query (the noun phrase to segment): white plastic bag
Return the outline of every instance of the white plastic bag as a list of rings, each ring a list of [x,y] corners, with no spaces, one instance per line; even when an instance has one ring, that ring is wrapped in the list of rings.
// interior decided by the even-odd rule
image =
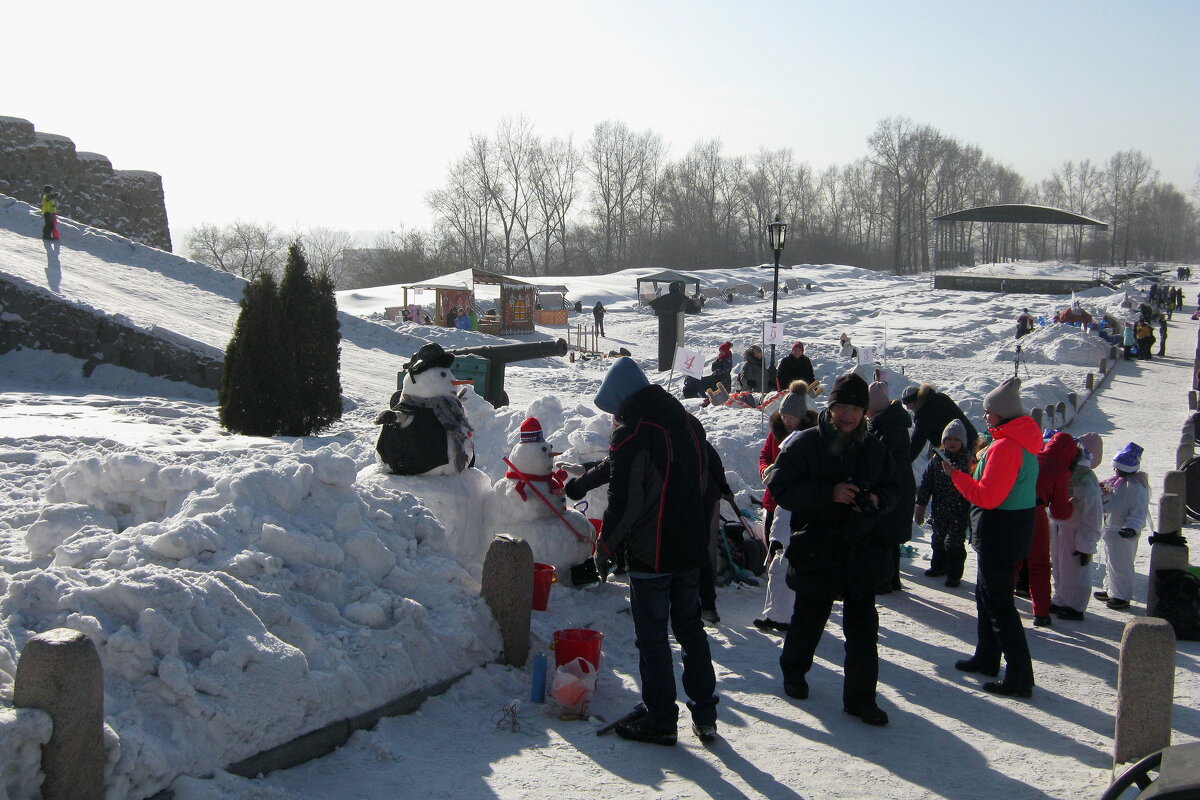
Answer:
[[[578,657],[572,661],[556,668],[551,690],[551,698],[558,708],[553,711],[559,715],[571,715],[586,716],[587,707],[594,693],[597,676],[596,668],[584,658]]]

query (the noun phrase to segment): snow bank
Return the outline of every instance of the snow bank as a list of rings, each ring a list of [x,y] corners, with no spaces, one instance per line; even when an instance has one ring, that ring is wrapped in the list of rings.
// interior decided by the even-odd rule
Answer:
[[[8,621],[0,637],[0,692],[10,703],[16,654],[24,640],[37,631],[63,626],[87,633],[99,649],[106,672],[106,718],[118,736],[109,796],[148,796],[181,773],[203,774],[488,661],[499,651],[499,636],[474,583],[450,552],[443,527],[414,495],[378,484],[356,485],[357,463],[333,445],[306,452],[300,442],[288,453],[265,455],[235,474],[215,475],[130,453],[79,459],[52,471],[45,484],[46,505],[27,532],[32,568],[8,577],[0,603],[0,617]],[[24,746],[3,755],[36,772],[37,753]],[[5,741],[22,742],[25,736],[6,727]]]

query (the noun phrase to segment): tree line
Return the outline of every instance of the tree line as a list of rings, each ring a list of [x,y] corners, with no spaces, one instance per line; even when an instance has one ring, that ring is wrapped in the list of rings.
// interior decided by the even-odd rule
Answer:
[[[426,195],[435,220],[430,230],[403,230],[380,235],[372,247],[351,248],[348,235],[321,229],[302,235],[316,267],[343,288],[404,282],[471,267],[520,276],[598,274],[644,265],[689,269],[763,263],[772,259],[764,231],[777,214],[788,224],[788,263],[844,263],[903,274],[930,269],[935,251],[951,263],[1057,259],[1106,264],[1194,259],[1200,249],[1197,188],[1190,199],[1172,184],[1162,182],[1149,159],[1137,149],[1116,153],[1103,163],[1066,161],[1042,181],[1032,182],[970,145],[897,115],[881,120],[867,141],[867,154],[852,163],[816,169],[788,148],[741,156],[727,155],[718,139],[700,141],[674,160],[659,133],[633,130],[619,120],[598,123],[587,142],[541,137],[526,118],[503,118],[492,135],[470,133],[465,150],[448,168],[445,184]],[[241,274],[269,267],[271,247],[251,234],[271,228],[237,222],[225,229],[202,225],[186,238],[189,257]],[[960,209],[1003,203],[1030,203],[1053,206],[1110,223],[1107,232],[1092,227],[972,223],[936,228],[932,218]]]

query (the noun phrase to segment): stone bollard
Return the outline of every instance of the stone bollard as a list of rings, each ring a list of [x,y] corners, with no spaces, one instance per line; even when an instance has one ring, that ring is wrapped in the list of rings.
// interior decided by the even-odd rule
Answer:
[[[1095,387],[1095,373],[1089,372],[1086,377],[1085,387],[1087,392],[1090,393],[1094,391]]]
[[[40,709],[48,713],[53,723],[53,731],[49,741],[42,749],[42,769],[45,776],[41,790],[43,800],[103,800],[105,793],[103,779],[106,756],[103,737],[103,676],[100,658],[92,641],[82,632],[60,628],[36,635],[27,641],[20,655],[14,683],[13,707]]]
[[[1188,565],[1188,547],[1184,545],[1170,544],[1163,542],[1151,543],[1147,596],[1147,616],[1156,616],[1157,606],[1157,574],[1158,570],[1186,569]],[[1179,495],[1164,492],[1159,501],[1156,535],[1180,534],[1183,524],[1183,498]]]
[[[1125,625],[1119,652],[1113,758],[1115,765],[1134,762],[1170,745],[1176,650],[1176,638],[1172,627],[1166,620],[1150,618],[1134,618]]]
[[[1098,371],[1099,375],[1103,376],[1107,373],[1108,359],[1106,358],[1102,358],[1099,360]]]
[[[1030,415],[1033,419],[1035,423],[1039,428],[1043,428],[1042,421],[1043,410],[1039,407],[1035,407],[1030,410]]]
[[[1176,495],[1182,498],[1186,497],[1186,473],[1178,470],[1170,470],[1164,474],[1163,483],[1163,492]]]
[[[495,537],[486,554],[481,581],[481,593],[497,621],[501,632],[504,650],[499,663],[520,667],[526,663],[530,647],[530,626],[532,610],[534,564],[531,548],[525,540],[503,534]]]
[[[1063,422],[1056,417],[1056,408],[1054,404],[1049,404],[1045,406],[1043,418],[1045,422],[1045,427],[1050,428],[1054,428]]]
[[[1200,394],[1194,389],[1188,391],[1188,404],[1189,410],[1194,411],[1198,409],[1198,397]]]
[[[1176,468],[1182,468],[1194,455],[1194,441],[1184,441],[1178,446],[1176,456]]]
[[[1061,427],[1065,427],[1069,421],[1068,416],[1068,408],[1065,402],[1060,401],[1055,408],[1055,417]],[[1074,410],[1072,406],[1072,414]]]
[[[1068,394],[1068,405],[1073,411],[1077,411],[1079,407],[1079,399],[1077,393],[1072,392]]]

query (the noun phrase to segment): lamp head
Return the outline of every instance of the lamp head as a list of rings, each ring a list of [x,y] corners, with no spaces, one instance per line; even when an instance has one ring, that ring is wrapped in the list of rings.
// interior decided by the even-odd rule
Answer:
[[[772,250],[778,252],[784,249],[785,245],[787,224],[782,222],[778,214],[774,221],[768,225],[771,246]]]

